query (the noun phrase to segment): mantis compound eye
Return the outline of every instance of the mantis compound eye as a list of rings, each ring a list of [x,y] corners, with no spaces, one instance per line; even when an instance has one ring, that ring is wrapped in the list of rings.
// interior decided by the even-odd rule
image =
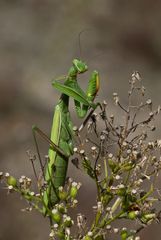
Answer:
[[[80,60],[76,59],[74,59],[73,62],[74,67],[75,67],[78,72],[79,73],[83,73],[88,70],[88,68],[86,64]]]

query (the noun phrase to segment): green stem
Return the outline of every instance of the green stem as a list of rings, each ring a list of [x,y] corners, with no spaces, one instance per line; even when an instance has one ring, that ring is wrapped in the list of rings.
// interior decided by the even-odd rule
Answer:
[[[151,196],[151,194],[154,190],[154,188],[152,184],[150,188],[150,189],[142,198],[138,199],[136,203],[140,203],[140,202],[145,200],[150,194]]]

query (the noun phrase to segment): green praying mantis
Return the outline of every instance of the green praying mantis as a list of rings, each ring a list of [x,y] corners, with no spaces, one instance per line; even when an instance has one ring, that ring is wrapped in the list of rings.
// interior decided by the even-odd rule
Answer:
[[[78,117],[83,118],[85,117],[89,109],[95,110],[100,103],[94,103],[95,96],[96,96],[100,86],[99,79],[99,75],[97,71],[93,71],[93,72],[90,78],[86,92],[83,91],[78,84],[77,79],[78,74],[82,74],[88,70],[88,68],[86,64],[80,60],[74,59],[71,67],[65,80],[64,85],[57,80],[52,82],[53,87],[60,91],[61,95],[59,100],[55,107],[52,126],[51,131],[51,136],[49,140],[50,146],[48,153],[48,161],[45,169],[44,178],[47,183],[47,187],[43,194],[43,201],[45,208],[51,209],[59,200],[58,191],[60,186],[64,186],[66,178],[69,157],[73,155],[73,150],[74,146],[73,139],[74,133],[73,128],[73,124],[71,120],[69,108],[69,99],[72,98],[74,99],[75,109]],[[33,133],[35,137],[35,132],[37,132],[46,138],[46,136],[40,129],[33,125]],[[44,210],[45,215],[46,210]]]

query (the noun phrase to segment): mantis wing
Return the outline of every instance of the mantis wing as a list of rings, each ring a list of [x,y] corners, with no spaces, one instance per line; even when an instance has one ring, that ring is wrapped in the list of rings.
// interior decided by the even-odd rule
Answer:
[[[52,182],[51,176],[53,176],[54,167],[54,163],[56,158],[57,152],[50,146],[48,154],[49,156],[49,161],[47,164],[46,172],[45,175],[45,179],[49,185],[47,189],[44,193],[43,199],[44,201],[45,206],[46,206],[50,205],[49,201],[50,201],[51,190],[52,186],[51,182]],[[51,133],[51,138],[50,138],[53,143],[58,146],[59,144],[60,135],[61,125],[61,113],[59,105],[58,104],[55,108],[55,112],[54,114],[52,126]],[[45,211],[46,213],[46,209],[44,209]],[[54,189],[53,190],[54,192]]]

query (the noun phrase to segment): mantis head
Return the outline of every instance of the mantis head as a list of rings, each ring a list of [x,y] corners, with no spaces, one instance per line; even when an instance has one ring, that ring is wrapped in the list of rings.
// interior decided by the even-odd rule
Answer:
[[[73,65],[77,72],[79,73],[83,73],[88,70],[88,68],[86,64],[80,60],[76,59],[73,60]]]

